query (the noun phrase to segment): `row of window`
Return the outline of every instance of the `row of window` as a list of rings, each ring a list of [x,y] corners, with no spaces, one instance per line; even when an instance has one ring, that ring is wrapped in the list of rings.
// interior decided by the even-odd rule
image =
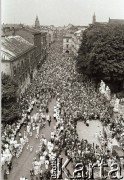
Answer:
[[[28,76],[28,73],[27,72],[21,76],[19,80],[19,85],[22,85],[24,83]]]
[[[21,63],[18,63],[17,66],[13,66],[13,74],[15,77],[17,73],[19,73],[25,69],[27,69],[29,66],[30,62],[29,57],[26,57],[24,61],[21,61]],[[31,61],[33,65],[34,58],[34,54],[31,55]]]

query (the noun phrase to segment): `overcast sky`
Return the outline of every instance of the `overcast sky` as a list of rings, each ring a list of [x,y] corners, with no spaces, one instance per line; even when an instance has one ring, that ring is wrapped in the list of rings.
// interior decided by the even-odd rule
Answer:
[[[41,25],[50,25],[61,26],[70,24],[79,25],[87,25],[92,22],[92,17],[95,11],[96,16],[96,20],[102,22],[107,22],[109,18],[124,19],[124,0],[1,0],[2,14],[2,18],[1,22],[8,23],[22,23],[26,24],[33,25],[37,14]]]

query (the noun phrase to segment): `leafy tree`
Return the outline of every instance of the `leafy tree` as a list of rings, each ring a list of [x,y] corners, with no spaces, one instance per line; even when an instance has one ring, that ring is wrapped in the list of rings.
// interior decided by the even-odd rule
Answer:
[[[3,124],[12,123],[17,120],[18,120],[20,115],[19,112],[19,105],[17,101],[17,93],[18,85],[13,81],[9,75],[3,74],[2,75],[2,122]]]
[[[77,63],[77,67],[78,67],[80,71],[84,73],[90,77],[94,77],[98,82],[102,79],[106,82],[109,82],[113,84],[120,85],[124,80],[124,25],[108,25],[110,24],[105,25],[97,24],[90,27],[84,32],[83,37],[82,43],[78,53]]]

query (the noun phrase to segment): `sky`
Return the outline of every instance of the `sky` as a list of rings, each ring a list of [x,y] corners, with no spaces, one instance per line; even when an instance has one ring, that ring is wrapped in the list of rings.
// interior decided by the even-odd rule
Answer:
[[[124,0],[1,0],[1,23],[13,23],[11,24],[21,23],[29,25],[34,25],[35,20],[37,14],[40,22],[40,25],[50,25],[61,26],[70,24],[77,25],[87,25],[92,22],[92,17],[95,11],[96,17],[96,21],[101,22],[108,22],[109,17],[115,19],[124,19]]]

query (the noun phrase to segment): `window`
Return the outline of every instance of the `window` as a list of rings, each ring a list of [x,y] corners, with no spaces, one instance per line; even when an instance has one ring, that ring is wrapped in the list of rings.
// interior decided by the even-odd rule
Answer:
[[[70,46],[67,44],[66,47],[67,48]]]
[[[16,67],[13,67],[13,74],[15,77],[16,73]]]
[[[20,64],[17,65],[18,72],[20,72]]]
[[[23,83],[25,80],[25,74],[23,74]]]
[[[20,85],[22,85],[22,79],[20,77]]]
[[[69,41],[67,38],[66,42],[68,43]]]
[[[28,78],[28,71],[26,71],[25,76],[25,78]]]
[[[24,62],[22,60],[21,65],[21,69],[25,68],[24,67]]]

